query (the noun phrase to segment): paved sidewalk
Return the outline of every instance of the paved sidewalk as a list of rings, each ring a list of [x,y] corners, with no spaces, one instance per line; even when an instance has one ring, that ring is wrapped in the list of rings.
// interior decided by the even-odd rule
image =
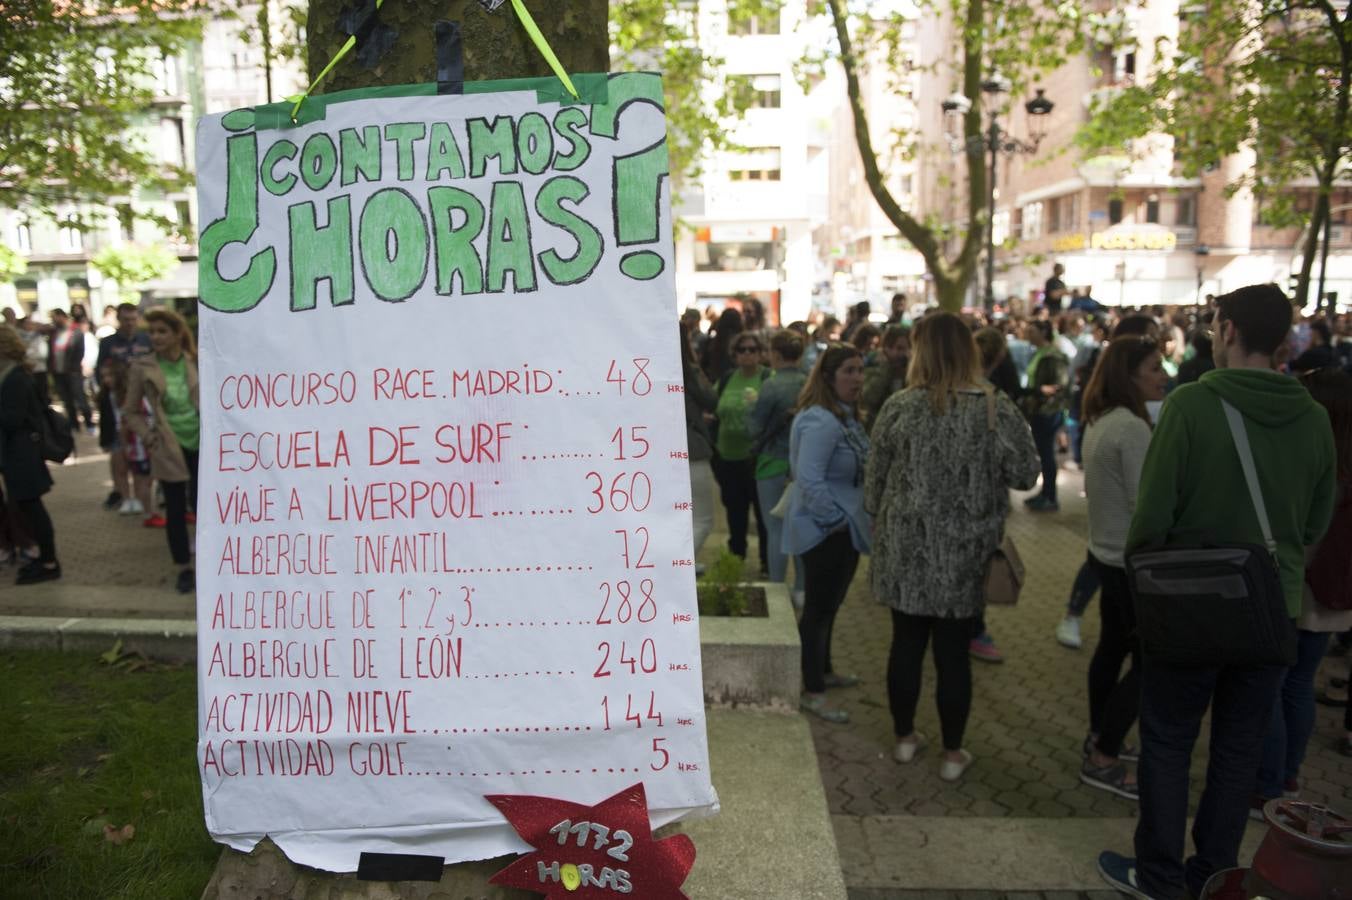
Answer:
[[[96,439],[82,434],[77,438],[77,454],[70,464],[50,467],[56,486],[43,499],[54,523],[57,552],[64,574],[59,581],[20,587],[14,586],[12,570],[0,569],[0,615],[132,618],[195,618],[195,610],[192,599],[173,590],[178,569],[172,564],[164,530],[141,527],[141,516],[123,516],[102,509],[102,502],[112,488],[107,456],[99,451]]]
[[[1056,514],[1031,514],[1017,501],[1009,524],[1029,574],[1019,606],[988,613],[988,626],[1008,660],[998,665],[974,661],[974,700],[965,744],[977,759],[959,787],[947,786],[936,777],[939,722],[934,704],[933,667],[928,663],[916,727],[933,741],[926,758],[906,767],[892,762],[893,730],[887,703],[885,673],[891,623],[887,609],[871,599],[866,566],[862,565],[837,621],[834,638],[835,669],[864,677],[864,685],[838,694],[853,719],[847,727],[812,721],[831,812],[858,816],[903,814],[956,816],[1107,817],[1134,816],[1135,803],[1079,784],[1080,747],[1087,730],[1087,669],[1099,632],[1097,596],[1083,619],[1083,650],[1063,649],[1054,638],[1075,575],[1085,556],[1086,511],[1078,472],[1062,471],[1059,483],[1063,511]],[[1333,746],[1341,730],[1341,711],[1319,706],[1316,729],[1301,775],[1306,798],[1343,803],[1352,793],[1352,759],[1339,756]],[[1347,661],[1329,659],[1319,682],[1331,674],[1346,675]],[[1209,728],[1204,724],[1195,760],[1206,759]],[[1204,765],[1193,769],[1194,801],[1203,784]]]
[[[811,724],[850,897],[860,900],[912,900],[916,898],[1001,898],[1064,900],[1119,896],[1104,886],[1095,869],[1096,854],[1105,848],[1130,853],[1136,803],[1082,785],[1078,779],[1081,743],[1087,730],[1087,670],[1099,630],[1097,596],[1084,616],[1082,650],[1063,649],[1054,638],[1074,577],[1086,553],[1087,516],[1080,472],[1063,470],[1058,481],[1062,512],[1034,515],[1016,500],[1009,525],[1028,570],[1028,580],[1017,608],[991,610],[987,623],[1008,660],[1000,665],[974,661],[974,700],[965,743],[977,760],[959,784],[945,784],[937,776],[939,727],[935,706],[932,662],[927,662],[916,726],[932,744],[916,762],[906,767],[892,761],[893,732],[884,679],[891,631],[889,612],[871,597],[865,557],[834,627],[833,656],[836,671],[862,676],[862,686],[837,692],[834,697],[852,716],[848,725],[835,725],[813,718]],[[1341,730],[1341,711],[1321,706],[1302,777],[1303,797],[1346,806],[1352,794],[1352,760],[1338,755],[1333,746]],[[1194,759],[1190,813],[1203,786],[1209,732],[1205,722]],[[1265,826],[1250,823],[1240,861],[1247,861],[1265,833]],[[700,556],[712,560],[726,543],[726,532],[714,533]],[[1348,672],[1346,660],[1326,660],[1319,681]]]
[[[965,897],[1064,900],[1107,897],[1093,867],[1094,854],[1108,846],[1129,852],[1135,804],[1079,784],[1077,775],[1086,714],[1086,670],[1098,630],[1096,601],[1085,619],[1083,651],[1064,650],[1052,637],[1074,575],[1084,556],[1085,511],[1078,472],[1061,472],[1062,513],[1031,515],[1017,502],[1010,524],[1029,571],[1029,581],[1019,607],[991,612],[988,623],[1009,661],[999,666],[974,662],[975,696],[966,745],[978,760],[961,783],[951,786],[937,779],[937,755],[932,748],[911,767],[895,764],[884,678],[890,628],[887,610],[871,600],[865,560],[837,622],[834,643],[837,670],[862,675],[864,684],[838,696],[853,718],[847,726],[810,722],[849,894],[858,900]],[[9,571],[0,571],[0,616],[87,619],[190,620],[195,616],[192,600],[173,591],[174,574],[163,532],[100,508],[110,486],[108,465],[90,438],[81,435],[76,463],[53,469],[58,484],[46,500],[54,521],[64,577],[58,582],[16,588]],[[1303,772],[1304,796],[1344,804],[1352,793],[1352,763],[1331,748],[1341,726],[1340,711],[1319,707],[1317,728]],[[939,730],[933,703],[932,668],[928,668],[917,727],[937,742]],[[724,531],[712,534],[700,558],[711,560],[727,540]],[[1320,678],[1347,672],[1345,661],[1328,661]],[[1245,854],[1262,838],[1263,827],[1251,824]],[[1193,770],[1194,804],[1205,768],[1200,762]],[[1206,728],[1195,759],[1206,758]]]

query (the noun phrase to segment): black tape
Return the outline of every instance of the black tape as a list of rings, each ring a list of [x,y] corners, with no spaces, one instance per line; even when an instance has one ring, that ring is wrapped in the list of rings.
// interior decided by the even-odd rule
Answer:
[[[357,873],[358,880],[377,881],[417,881],[440,882],[445,864],[444,859],[440,857],[404,854],[374,853],[364,852],[360,855]]]
[[[379,22],[374,0],[362,0],[345,8],[340,13],[338,19],[339,30],[355,38],[356,59],[363,68],[374,69],[394,45],[399,32]]]
[[[459,23],[445,20],[436,22],[435,27],[437,76],[438,94],[463,94],[464,66],[462,33]]]

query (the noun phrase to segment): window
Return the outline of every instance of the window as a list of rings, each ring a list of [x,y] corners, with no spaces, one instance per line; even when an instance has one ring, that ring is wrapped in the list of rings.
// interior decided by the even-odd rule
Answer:
[[[15,250],[23,255],[32,254],[32,240],[30,223],[25,219],[16,217],[13,223],[13,241]]]
[[[59,221],[59,247],[61,253],[81,253],[84,246],[83,233],[79,227],[74,210],[65,211]]]
[[[1118,54],[1114,57],[1113,74],[1113,80],[1115,84],[1129,83],[1134,79],[1136,68],[1136,55],[1134,50]]]
[[[756,75],[735,75],[727,78],[735,103],[742,108],[778,109],[781,105],[781,77],[777,74],[760,74]]]
[[[759,3],[747,4],[751,9],[735,2],[729,4],[729,34],[742,36],[755,35],[774,35],[780,33],[780,7],[776,4],[770,9],[761,9]]]
[[[134,227],[134,216],[132,208],[130,204],[118,204],[116,207],[116,212],[119,228],[120,239],[125,242],[131,242],[135,240]]]
[[[1048,233],[1056,233],[1063,230],[1062,215],[1062,205],[1061,198],[1053,198],[1047,202],[1048,222],[1049,224]]]
[[[161,96],[178,96],[178,74],[176,61],[174,57],[162,57],[155,61],[154,72],[157,90]]]
[[[39,298],[36,281],[30,280],[20,280],[15,282],[16,298],[26,315],[32,315],[37,309]]]
[[[1022,238],[1028,240],[1039,238],[1042,234],[1043,212],[1043,204],[1039,202],[1026,205],[1023,209],[1022,222]]]
[[[1108,219],[1110,225],[1115,225],[1120,223],[1123,218],[1123,201],[1119,198],[1109,199],[1108,210]]]
[[[161,160],[168,165],[183,166],[185,159],[185,148],[183,119],[175,117],[165,117],[160,120],[160,148]]]
[[[177,224],[180,235],[187,240],[192,240],[194,236],[194,230],[189,200],[184,199],[174,201]]]
[[[745,152],[733,155],[729,158],[729,179],[733,181],[779,181],[781,174],[781,158],[780,149],[776,147],[752,148]]]
[[[1160,220],[1160,201],[1158,195],[1152,194],[1147,197],[1145,209],[1145,222],[1152,224],[1159,224]]]
[[[1062,211],[1063,215],[1062,226],[1062,231],[1077,231],[1081,227],[1080,204],[1080,194],[1072,194],[1062,198]]]
[[[1176,198],[1175,215],[1175,225],[1189,227],[1196,226],[1196,201],[1194,195],[1182,195]]]

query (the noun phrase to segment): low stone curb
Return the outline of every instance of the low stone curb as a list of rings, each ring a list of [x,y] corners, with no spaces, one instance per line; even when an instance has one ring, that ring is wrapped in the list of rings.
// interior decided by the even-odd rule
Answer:
[[[176,619],[124,619],[73,617],[0,616],[0,649],[46,649],[76,652],[104,652],[111,649],[120,639],[124,653],[139,653],[153,658],[177,661],[188,661],[196,658],[196,624],[194,620]]]

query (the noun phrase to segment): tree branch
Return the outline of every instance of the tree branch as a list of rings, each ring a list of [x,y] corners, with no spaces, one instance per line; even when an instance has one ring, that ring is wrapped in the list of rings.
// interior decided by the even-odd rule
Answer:
[[[917,249],[929,264],[931,272],[935,272],[943,262],[934,234],[900,207],[883,182],[862,101],[858,73],[858,62],[854,55],[848,31],[848,22],[841,0],[828,0],[840,50],[840,61],[845,73],[848,98],[853,116],[855,137],[869,188],[884,214]]]

